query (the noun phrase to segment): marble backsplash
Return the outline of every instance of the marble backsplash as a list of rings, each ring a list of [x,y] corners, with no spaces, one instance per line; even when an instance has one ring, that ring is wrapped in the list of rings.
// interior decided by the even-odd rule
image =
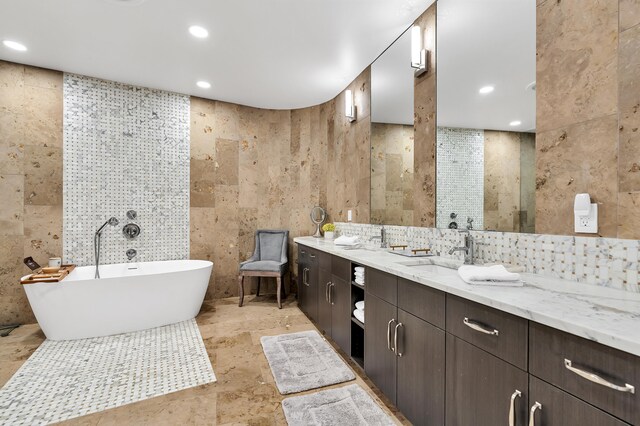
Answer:
[[[633,240],[549,235],[480,231],[472,231],[476,246],[475,259],[478,263],[498,262],[524,268],[526,272],[634,292],[640,292],[639,277],[639,262],[640,240]],[[406,244],[415,248],[427,247],[442,256],[463,259],[463,253],[447,254],[450,248],[464,245],[463,234],[456,230],[416,227],[385,225],[385,229],[389,244]],[[380,235],[381,225],[336,222],[335,224],[339,235],[358,235],[368,245],[376,245],[380,243],[376,240],[370,241],[371,237]]]

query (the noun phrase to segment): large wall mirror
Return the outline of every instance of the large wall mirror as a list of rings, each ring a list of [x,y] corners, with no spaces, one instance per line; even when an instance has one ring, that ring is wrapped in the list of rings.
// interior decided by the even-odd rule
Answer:
[[[517,232],[534,232],[535,218],[535,86],[536,64],[536,1],[530,0],[439,0],[437,14],[437,65],[436,226],[440,228],[451,227]]]
[[[535,232],[535,137],[536,1],[529,0],[437,0],[437,58],[436,223],[437,228],[467,228],[513,232]],[[371,222],[378,224],[413,225],[413,163],[414,75],[410,66],[411,38],[408,30],[371,65]]]
[[[414,71],[411,67],[411,35],[408,29],[371,65],[371,222],[377,224],[413,225],[413,207],[414,133],[413,129],[414,119]]]

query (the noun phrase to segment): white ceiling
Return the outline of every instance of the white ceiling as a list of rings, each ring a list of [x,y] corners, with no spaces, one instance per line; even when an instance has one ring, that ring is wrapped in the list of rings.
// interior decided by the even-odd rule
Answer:
[[[144,86],[264,108],[285,109],[312,106],[332,99],[364,69],[431,4],[433,0],[158,0],[3,0],[0,15],[0,38],[18,41],[28,46],[28,52],[16,52],[0,45],[0,59]],[[187,32],[190,25],[200,25],[210,30],[208,39],[196,39]],[[195,84],[199,79],[211,82],[211,89],[200,89]]]
[[[535,92],[526,90],[526,86],[535,80],[536,40],[536,0],[439,0],[437,18],[437,126],[517,131],[531,131],[535,129]],[[413,124],[413,74],[410,65],[410,32],[407,31],[399,40],[378,58],[372,66],[372,121],[377,122],[403,124]],[[485,85],[495,85],[494,93],[482,96],[477,91]],[[521,126],[513,127],[508,124],[516,119],[522,122]]]
[[[536,0],[439,0],[438,4],[437,23],[437,77],[438,81],[437,104],[437,126],[519,131],[533,131],[535,127],[535,92],[525,88],[536,79]],[[495,92],[483,96],[477,91],[485,85],[495,85]],[[523,122],[520,126],[510,127],[509,123],[516,120]]]

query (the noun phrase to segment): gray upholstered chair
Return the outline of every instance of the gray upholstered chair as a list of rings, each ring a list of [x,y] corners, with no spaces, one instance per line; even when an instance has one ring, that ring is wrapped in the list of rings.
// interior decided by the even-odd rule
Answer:
[[[285,230],[257,230],[255,237],[255,249],[253,255],[247,260],[240,263],[239,280],[239,306],[242,307],[244,295],[244,277],[259,277],[258,283],[257,294],[259,297],[260,287],[260,277],[275,277],[277,284],[277,294],[278,308],[282,307],[281,299],[284,292],[284,276],[288,271],[288,241],[289,231]]]

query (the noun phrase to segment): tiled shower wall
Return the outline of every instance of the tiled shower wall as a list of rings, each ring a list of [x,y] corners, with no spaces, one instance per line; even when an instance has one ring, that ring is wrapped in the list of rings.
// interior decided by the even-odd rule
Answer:
[[[64,261],[84,265],[94,264],[94,232],[110,217],[115,216],[121,223],[115,227],[108,226],[103,230],[101,264],[127,262],[125,253],[130,247],[138,251],[137,261],[187,259],[189,254],[189,96],[138,87],[71,74],[64,74],[64,224],[63,255]],[[141,228],[141,234],[134,240],[127,240],[122,233],[122,226],[129,222],[137,223]],[[136,210],[138,217],[132,222],[126,218],[127,210]]]
[[[472,219],[473,228],[482,229],[484,225],[483,207],[485,174],[484,169],[484,130],[438,127],[437,132],[437,145],[436,168],[437,173],[436,188],[436,204],[437,208],[436,217],[436,228],[447,228],[451,222],[456,222],[460,230],[466,227],[468,218]],[[451,218],[452,213],[458,216],[455,218]]]
[[[596,238],[482,231],[472,231],[476,249],[475,260],[479,263],[493,262],[522,267],[526,272],[535,273],[551,277],[614,288],[634,292],[640,292],[639,275],[639,259],[640,241],[608,238]],[[464,255],[460,253],[447,255],[450,248],[464,245],[463,234],[454,230],[418,227],[384,226],[389,244],[407,244],[415,248],[429,248],[439,255],[463,260]],[[380,244],[370,240],[371,237],[380,235],[381,225],[346,223],[335,223],[340,235],[358,235],[365,244]]]

